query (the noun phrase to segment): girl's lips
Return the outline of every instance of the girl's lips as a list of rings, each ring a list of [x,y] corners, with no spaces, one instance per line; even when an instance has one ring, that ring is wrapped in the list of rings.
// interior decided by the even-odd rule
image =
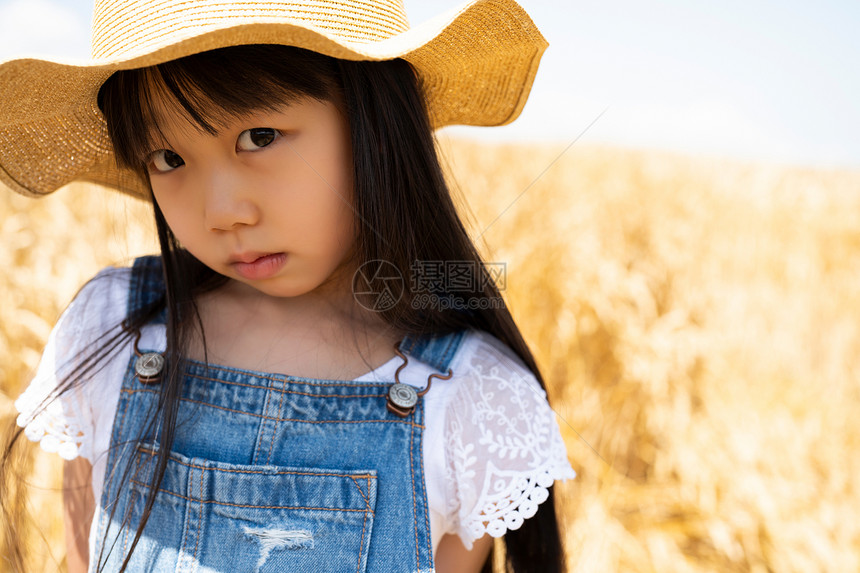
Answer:
[[[261,256],[249,262],[236,261],[231,263],[233,267],[240,276],[249,280],[260,280],[269,278],[278,273],[285,264],[287,259],[286,253],[275,253]]]

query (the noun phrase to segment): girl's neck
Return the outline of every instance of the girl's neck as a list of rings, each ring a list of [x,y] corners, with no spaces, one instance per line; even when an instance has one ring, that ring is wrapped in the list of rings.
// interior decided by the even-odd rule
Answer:
[[[238,314],[236,318],[250,324],[256,324],[264,327],[267,323],[282,327],[286,324],[302,325],[300,324],[318,325],[355,319],[358,306],[348,288],[336,290],[332,288],[324,290],[320,289],[299,296],[287,297],[278,297],[267,295],[249,286],[231,279],[225,285],[208,295],[226,310],[232,309]],[[364,316],[364,320],[372,320],[377,317]]]
[[[312,378],[350,380],[377,368],[395,356],[393,348],[403,335],[396,332],[375,313],[364,309],[356,303],[348,289],[340,295],[313,293],[287,298],[270,297],[245,285],[232,281],[223,287],[199,297],[198,304],[205,335],[207,358],[210,363],[258,371]],[[198,331],[189,346],[189,358],[200,360],[204,358],[203,339]]]

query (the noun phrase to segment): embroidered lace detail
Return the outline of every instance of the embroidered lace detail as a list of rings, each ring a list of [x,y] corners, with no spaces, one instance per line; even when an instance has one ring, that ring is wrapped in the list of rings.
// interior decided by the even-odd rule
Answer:
[[[72,399],[67,394],[58,399],[51,400],[46,407],[39,409],[44,399],[48,397],[53,389],[49,381],[34,382],[14,403],[19,414],[17,424],[24,428],[24,434],[30,440],[38,443],[45,452],[56,453],[66,460],[71,460],[82,454],[86,433],[80,421],[83,417],[76,407],[78,400]]]
[[[80,384],[59,395],[60,383],[79,366],[84,357],[88,355],[107,324],[114,326],[120,321],[110,314],[123,313],[123,306],[114,311],[110,304],[119,296],[124,296],[123,283],[117,280],[116,269],[107,268],[85,285],[63,314],[51,333],[40,362],[36,375],[27,388],[13,404],[19,413],[16,422],[29,440],[40,443],[40,447],[47,452],[56,453],[68,460],[81,456],[91,459],[93,418],[90,399],[85,384]]]
[[[39,442],[43,450],[59,454],[63,459],[71,460],[79,455],[86,435],[82,403],[80,393],[74,389],[57,396],[58,385],[69,368],[63,368],[64,363],[73,368],[73,359],[83,334],[77,311],[80,305],[76,300],[69,307],[52,332],[44,352],[35,378],[14,403],[19,415],[16,423],[24,429],[25,436],[32,441]]]
[[[525,520],[535,515],[539,505],[549,497],[548,489],[556,479],[568,479],[576,476],[568,461],[565,448],[554,415],[547,402],[545,393],[531,373],[498,341],[481,334],[482,340],[461,369],[464,375],[457,383],[447,409],[446,433],[447,477],[450,522],[459,524],[458,532],[467,548],[471,548],[472,542],[487,533],[498,538],[508,530],[518,529]]]

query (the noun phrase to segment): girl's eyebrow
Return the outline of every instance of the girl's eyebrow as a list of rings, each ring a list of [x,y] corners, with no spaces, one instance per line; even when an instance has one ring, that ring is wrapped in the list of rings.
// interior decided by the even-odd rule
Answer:
[[[172,149],[173,146],[169,143],[164,135],[157,126],[151,126],[143,139],[141,140],[143,145],[139,146],[139,152],[138,156],[140,161],[144,163],[148,161],[151,155],[156,151],[163,149]]]
[[[165,148],[172,148],[171,144],[164,137],[159,134],[152,134],[148,139],[149,144],[148,147],[152,147],[154,151],[155,150]]]

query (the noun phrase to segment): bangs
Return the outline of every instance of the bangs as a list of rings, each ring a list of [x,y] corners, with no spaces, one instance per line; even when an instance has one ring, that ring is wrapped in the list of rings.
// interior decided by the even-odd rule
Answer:
[[[295,47],[275,45],[251,45],[218,49],[167,62],[153,67],[117,72],[106,81],[99,92],[99,105],[105,116],[118,165],[141,173],[148,153],[163,146],[164,139],[161,128],[166,120],[165,111],[178,114],[201,131],[214,135],[227,123],[261,110],[275,111],[299,99],[334,100],[341,92],[337,61],[327,56]]]

